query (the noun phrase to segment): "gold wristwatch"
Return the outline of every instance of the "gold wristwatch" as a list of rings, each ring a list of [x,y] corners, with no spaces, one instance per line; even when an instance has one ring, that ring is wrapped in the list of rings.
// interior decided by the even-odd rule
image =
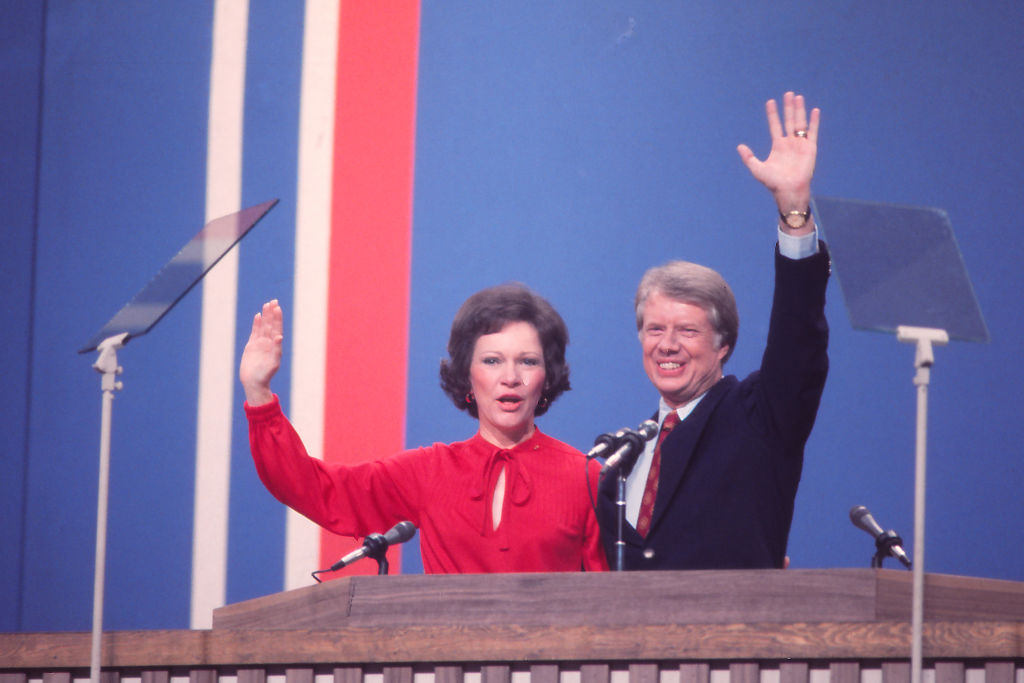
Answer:
[[[805,226],[810,217],[810,209],[804,211],[794,210],[784,213],[780,212],[780,217],[787,226],[793,229],[798,229]]]

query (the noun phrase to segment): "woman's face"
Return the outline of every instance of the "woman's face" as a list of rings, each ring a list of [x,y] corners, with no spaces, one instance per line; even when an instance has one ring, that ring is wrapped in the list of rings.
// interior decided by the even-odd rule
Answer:
[[[470,383],[477,405],[481,436],[491,443],[503,448],[509,448],[529,438],[534,430],[534,412],[544,390],[546,376],[543,349],[536,328],[528,322],[518,321],[508,324],[498,332],[480,336],[476,341],[470,365]]]

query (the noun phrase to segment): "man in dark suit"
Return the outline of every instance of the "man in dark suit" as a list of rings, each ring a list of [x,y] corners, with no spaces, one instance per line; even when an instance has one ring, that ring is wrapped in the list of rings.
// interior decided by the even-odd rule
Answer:
[[[737,340],[738,317],[732,291],[716,271],[692,263],[676,261],[648,270],[637,289],[636,316],[645,370],[661,397],[657,418],[661,431],[640,456],[626,481],[623,569],[782,568],[786,563],[786,546],[803,459],[804,446],[813,425],[827,374],[827,325],[823,314],[830,261],[809,212],[820,112],[806,110],[803,97],[789,92],[784,95],[781,120],[774,99],[765,105],[773,148],[762,162],[743,144],[737,150],[753,176],[771,191],[779,210],[774,298],[767,343],[760,369],[742,380],[722,373]],[[617,474],[614,470],[601,481],[598,512],[611,567],[617,566]]]

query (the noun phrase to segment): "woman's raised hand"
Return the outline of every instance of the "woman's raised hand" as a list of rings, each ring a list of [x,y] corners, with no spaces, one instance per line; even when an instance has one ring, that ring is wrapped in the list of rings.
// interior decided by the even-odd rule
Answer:
[[[279,368],[282,354],[283,330],[283,313],[277,299],[264,303],[261,311],[254,316],[251,333],[242,354],[239,371],[239,375],[244,391],[247,403],[253,407],[270,402],[274,396],[270,388],[270,381]]]

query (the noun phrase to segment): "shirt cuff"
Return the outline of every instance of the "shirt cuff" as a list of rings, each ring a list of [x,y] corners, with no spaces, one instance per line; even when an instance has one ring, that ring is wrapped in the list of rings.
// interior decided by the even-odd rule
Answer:
[[[785,233],[781,228],[777,228],[778,232],[778,237],[779,251],[782,256],[795,260],[806,258],[818,253],[818,231],[816,225],[814,232],[800,236],[795,236]]]

